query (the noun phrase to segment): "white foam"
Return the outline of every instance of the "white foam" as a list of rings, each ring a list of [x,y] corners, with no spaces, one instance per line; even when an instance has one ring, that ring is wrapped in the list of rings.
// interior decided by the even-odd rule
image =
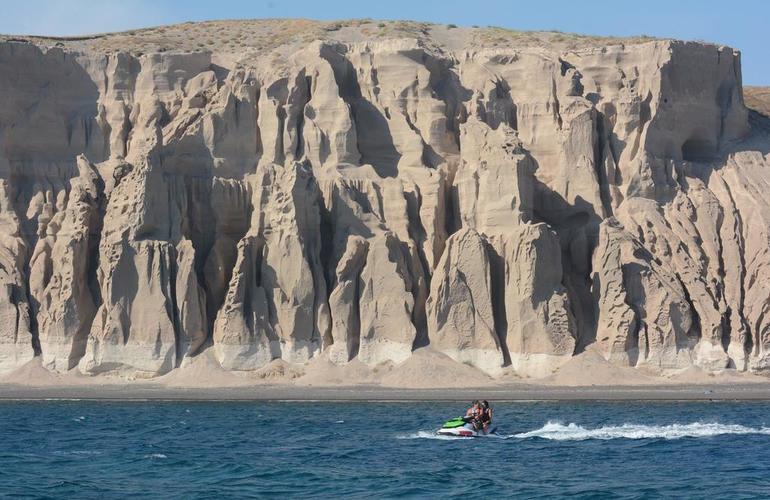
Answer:
[[[398,434],[397,439],[426,439],[443,440],[462,441],[466,441],[463,439],[459,439],[455,437],[442,435],[438,435],[435,431],[419,431],[414,433],[399,435]]]
[[[155,453],[153,454],[146,455],[142,458],[160,459],[164,459],[168,457],[164,454],[159,453]]]
[[[398,435],[396,439],[428,439],[439,440],[462,441],[470,441],[473,440],[456,436],[440,435],[435,432],[437,431],[419,431],[415,433]],[[488,434],[490,435],[477,436],[477,438],[490,438],[505,439],[513,437],[512,435]]]
[[[56,455],[76,455],[87,456],[98,455],[102,454],[102,451],[88,450],[70,450],[72,451],[61,450],[52,452]]]
[[[736,424],[701,423],[658,425],[623,424],[618,426],[606,426],[593,429],[583,427],[574,423],[566,425],[556,422],[549,422],[539,429],[514,435],[515,438],[523,439],[530,438],[540,438],[559,441],[597,439],[601,440],[620,439],[671,439],[709,437],[723,435],[738,435],[757,434],[770,435],[770,427],[754,428]]]

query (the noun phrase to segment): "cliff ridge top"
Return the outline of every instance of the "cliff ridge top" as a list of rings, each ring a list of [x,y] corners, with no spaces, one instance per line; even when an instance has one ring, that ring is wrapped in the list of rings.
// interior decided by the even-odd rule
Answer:
[[[172,51],[177,52],[205,51],[231,53],[248,56],[256,53],[306,45],[316,40],[347,43],[413,38],[429,46],[452,50],[516,47],[524,48],[539,47],[555,50],[575,50],[621,44],[628,45],[662,40],[646,35],[623,37],[582,35],[557,31],[523,31],[494,26],[461,26],[417,21],[358,19],[334,21],[323,21],[304,19],[255,19],[251,20],[219,20],[176,24],[136,29],[118,32],[70,36],[20,35],[0,35],[0,41],[34,44],[43,47],[58,46],[69,50],[107,53],[127,51],[136,54]]]

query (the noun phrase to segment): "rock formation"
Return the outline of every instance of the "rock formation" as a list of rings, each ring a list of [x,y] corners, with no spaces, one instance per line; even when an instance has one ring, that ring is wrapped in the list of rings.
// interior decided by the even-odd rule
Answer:
[[[188,27],[200,39],[222,35],[216,23],[62,40],[38,37],[0,40],[0,371],[10,371],[38,355],[49,369],[150,377],[165,374],[205,351],[229,371],[257,371],[276,360],[301,364],[323,355],[336,365],[402,363],[424,345],[494,376],[508,367],[523,376],[543,377],[589,347],[613,364],[628,367],[770,370],[770,199],[765,191],[770,170],[770,119],[743,106],[739,53],[729,47],[669,40],[573,38],[567,43],[547,34],[507,35],[504,30],[455,28],[413,23],[382,25],[366,22],[301,24],[304,34],[288,21],[253,21],[227,25],[250,41],[193,48],[171,34]]]

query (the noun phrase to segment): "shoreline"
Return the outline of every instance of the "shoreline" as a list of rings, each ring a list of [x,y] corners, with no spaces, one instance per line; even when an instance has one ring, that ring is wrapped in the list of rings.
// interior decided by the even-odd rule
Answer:
[[[300,402],[375,402],[468,401],[474,399],[487,399],[498,402],[551,401],[751,401],[770,400],[770,384],[717,384],[687,384],[664,386],[585,386],[503,385],[481,388],[466,388],[406,389],[364,385],[356,386],[322,387],[282,385],[265,385],[230,387],[167,387],[150,384],[64,385],[37,386],[14,384],[0,384],[0,401],[86,400],[93,401],[267,401]]]

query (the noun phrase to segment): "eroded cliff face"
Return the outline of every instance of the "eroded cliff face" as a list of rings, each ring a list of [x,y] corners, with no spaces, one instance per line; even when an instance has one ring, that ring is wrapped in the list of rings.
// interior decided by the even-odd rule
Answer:
[[[443,47],[408,38],[374,41],[317,41],[293,47],[284,57],[224,58],[208,52],[134,54],[40,47],[30,43],[0,42],[0,314],[0,371],[12,370],[38,354],[49,369],[156,376],[209,349],[227,370],[257,370],[276,358],[301,364],[323,354],[338,365],[357,360],[370,365],[407,360],[414,349],[426,345],[493,375],[506,366],[525,376],[543,376],[592,344],[611,362],[626,366],[770,369],[770,201],[767,194],[770,140],[759,116],[751,121],[743,104],[738,53],[723,46],[658,40],[564,51],[539,47]]]

